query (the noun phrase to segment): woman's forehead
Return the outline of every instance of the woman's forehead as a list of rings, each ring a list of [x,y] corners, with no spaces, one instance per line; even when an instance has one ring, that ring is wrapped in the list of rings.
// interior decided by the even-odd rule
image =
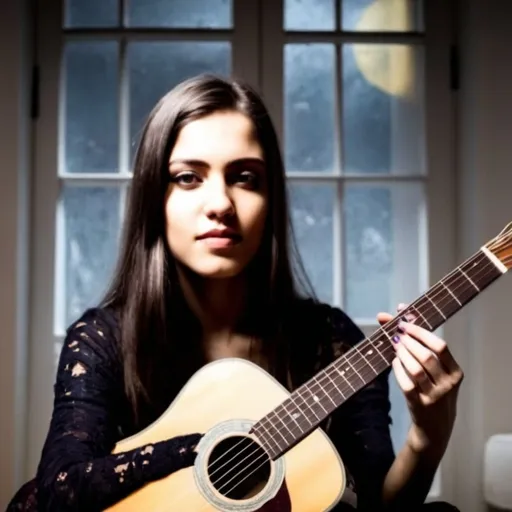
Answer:
[[[241,113],[228,111],[215,113],[190,122],[183,127],[178,135],[176,142],[170,156],[170,161],[177,160],[195,159],[204,161],[217,160],[233,160],[245,158],[263,158],[263,152],[255,133],[251,119]]]

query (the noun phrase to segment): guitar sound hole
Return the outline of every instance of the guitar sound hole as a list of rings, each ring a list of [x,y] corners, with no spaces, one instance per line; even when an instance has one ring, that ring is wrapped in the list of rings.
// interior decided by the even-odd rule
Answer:
[[[236,500],[248,499],[259,493],[265,486],[269,479],[271,468],[270,460],[263,448],[251,439],[243,436],[235,436],[221,440],[213,449],[209,458],[207,472],[211,483],[216,490],[225,497]]]

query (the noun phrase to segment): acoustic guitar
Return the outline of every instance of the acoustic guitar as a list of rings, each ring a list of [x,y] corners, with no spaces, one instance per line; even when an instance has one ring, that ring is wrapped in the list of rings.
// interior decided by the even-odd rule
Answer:
[[[195,464],[145,486],[109,508],[110,512],[253,512],[318,512],[330,510],[340,501],[346,487],[346,476],[343,463],[329,439],[319,426],[333,411],[390,366],[395,354],[391,341],[399,319],[398,315],[325,368],[291,394],[265,371],[246,360],[224,359],[208,364],[194,374],[168,409],[159,419],[139,433],[118,443],[113,453],[147,446],[150,454],[152,444],[175,436],[196,432],[205,432],[198,446]],[[412,303],[399,315],[414,314],[417,323],[432,332],[512,267],[512,222],[503,231]]]

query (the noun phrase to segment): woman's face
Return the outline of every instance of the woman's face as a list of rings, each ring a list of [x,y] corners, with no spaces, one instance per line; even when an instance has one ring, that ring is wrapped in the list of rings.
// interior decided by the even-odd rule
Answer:
[[[243,114],[233,111],[215,113],[189,123],[182,128],[170,156],[169,163],[170,180],[165,205],[167,242],[171,252],[179,262],[197,274],[206,278],[227,278],[240,274],[255,255],[261,244],[267,213],[267,193],[266,170],[262,149],[254,133],[252,122]]]

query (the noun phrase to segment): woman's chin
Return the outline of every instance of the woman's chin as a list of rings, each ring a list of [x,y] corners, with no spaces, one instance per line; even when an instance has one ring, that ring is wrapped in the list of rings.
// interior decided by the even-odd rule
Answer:
[[[193,269],[195,273],[202,277],[206,279],[226,279],[235,277],[241,274],[243,270],[242,266],[236,263],[224,262],[223,264],[219,265],[205,267],[201,267]]]
[[[208,254],[208,255],[201,254],[199,258],[177,259],[180,266],[185,270],[192,273],[197,276],[206,279],[225,279],[237,277],[245,271],[250,262],[250,258],[228,257]]]

